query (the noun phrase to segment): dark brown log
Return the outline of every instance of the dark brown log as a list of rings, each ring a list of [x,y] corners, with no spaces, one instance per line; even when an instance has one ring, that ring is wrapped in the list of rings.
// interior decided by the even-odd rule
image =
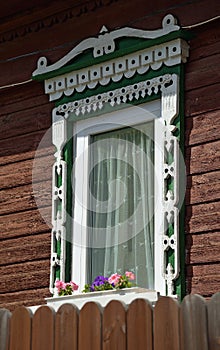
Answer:
[[[187,253],[186,258],[186,262],[191,264],[212,263],[219,262],[220,260],[220,236],[219,232],[215,231],[217,232],[204,233],[195,235],[186,235],[186,251]]]
[[[32,235],[28,236],[4,241],[5,240],[1,241],[0,265],[5,265],[6,260],[8,264],[21,263],[21,262],[44,259],[48,258],[50,257],[51,233],[44,233],[46,234]]]
[[[202,277],[210,275],[219,275],[220,271],[220,269],[219,264],[207,264],[201,265],[197,264],[199,265],[188,265],[187,268],[188,269],[187,272],[190,277],[195,276],[195,277],[202,276]]]
[[[24,135],[13,138],[12,139],[0,140],[0,165],[17,162],[28,159],[32,159],[36,156],[41,156],[55,153],[54,152],[54,147],[52,146],[51,139],[50,128],[49,130],[37,131],[39,132]],[[37,155],[35,154],[37,150]]]
[[[211,111],[218,110],[220,107],[220,83],[216,83],[218,84],[202,87],[185,93],[185,115],[187,116],[191,116],[204,113]]]
[[[49,284],[49,262],[50,264],[49,258],[40,260],[33,262],[26,262],[18,264],[5,266],[0,267],[1,276],[1,280],[0,293],[8,293],[21,291],[25,291],[31,289],[46,288]]]
[[[195,27],[194,31],[196,36],[193,40],[190,41],[190,50],[189,63],[213,55],[218,54],[219,52],[220,30],[218,21],[213,21],[211,25],[207,26],[201,26],[196,29]],[[187,68],[186,66],[186,70],[187,72]]]
[[[36,209],[37,210],[31,210],[24,212],[5,215],[0,216],[0,239],[7,239],[15,237],[44,232],[49,230],[50,225],[51,221],[51,207],[40,208],[40,211]]]
[[[187,180],[186,199],[186,204],[192,204],[215,201],[220,199],[220,171],[214,171],[214,172],[203,174],[202,175],[188,176]]]
[[[29,107],[25,100],[23,103],[23,110],[12,113],[6,112],[6,114],[0,117],[0,126],[1,124],[0,133],[0,139],[2,140],[6,138],[14,137],[28,133],[35,132],[40,130],[49,129],[51,126],[51,115],[52,105],[48,104],[34,107],[34,106]]]
[[[190,63],[188,66],[185,83],[186,89],[187,91],[200,88],[201,87],[213,85],[219,82],[219,76],[218,63],[220,59],[220,55],[219,53],[212,56],[209,56]]]
[[[31,84],[31,90],[29,84],[25,84],[21,86],[13,87],[13,92],[12,89],[10,94],[8,89],[4,89],[1,91],[0,110],[0,120],[7,114],[9,114],[21,111],[25,109],[32,108],[36,106],[44,105],[48,103],[49,105],[48,96],[44,92],[44,87],[43,83],[33,81]]]
[[[0,17],[4,19],[4,17],[11,17],[11,16],[15,17],[15,22],[16,24],[18,20],[19,22],[19,18],[16,18],[18,13],[19,10],[22,17],[26,15],[27,15],[27,11],[29,13],[31,9],[35,8],[38,6],[42,6],[44,3],[46,8],[48,7],[49,1],[47,0],[33,0],[31,5],[29,4],[24,3],[20,4],[19,1],[15,0],[13,0],[9,6],[9,4],[4,2],[2,5],[2,12],[0,16]]]
[[[214,171],[220,168],[220,140],[208,143],[189,148],[186,149],[186,163],[187,173],[191,174],[204,173],[208,171]]]
[[[201,204],[193,206],[187,206],[186,209],[185,228],[187,233],[207,232],[211,230],[211,231],[218,230],[219,228],[220,202],[211,202],[213,203]]]
[[[220,114],[219,110],[215,110],[217,111],[214,111],[203,114],[193,117],[186,118],[185,123],[185,144],[186,146],[190,145],[193,146],[193,145],[205,143],[210,141],[214,141],[219,139],[220,119]]]
[[[8,164],[0,167],[0,173],[1,189],[7,188],[14,187],[21,185],[31,184],[33,180],[33,182],[39,182],[51,179],[52,175],[52,168],[54,161],[54,155],[48,155],[48,156],[27,160],[20,162]]]
[[[187,276],[188,291],[189,293],[198,294],[202,295],[207,297],[212,295],[220,290],[220,264],[216,263],[218,264],[197,265],[193,265],[187,266]]]
[[[47,206],[51,205],[51,181],[44,181],[46,182],[36,183],[32,189],[32,185],[21,186],[10,189],[5,189],[0,192],[0,215],[32,209],[43,207],[47,207]]]
[[[42,305],[46,303],[44,298],[48,297],[52,297],[51,296],[47,286],[47,288],[42,288],[31,290],[27,290],[23,291],[0,294],[0,307],[4,307],[7,309],[12,311],[22,305],[27,306]]]

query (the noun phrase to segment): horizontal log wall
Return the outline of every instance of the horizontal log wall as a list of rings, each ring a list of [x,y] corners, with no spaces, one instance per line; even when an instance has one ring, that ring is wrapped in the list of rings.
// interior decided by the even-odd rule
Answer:
[[[0,124],[0,187],[0,269],[1,280],[0,287],[0,304],[13,309],[20,305],[31,305],[44,303],[44,298],[50,295],[48,288],[49,283],[50,239],[51,203],[51,169],[53,162],[53,154],[54,150],[51,144],[51,133],[49,129],[51,124],[51,108],[40,84],[33,83],[30,85],[5,90],[1,93]]]
[[[220,204],[220,125],[220,78],[218,65],[220,49],[220,32],[219,21],[193,29],[196,37],[190,42],[190,57],[189,62],[186,66],[185,93],[185,155],[187,174],[186,209],[185,229],[186,233],[186,261],[187,283],[187,292],[198,293],[208,297],[220,289],[220,234],[219,230]]]
[[[51,189],[51,168],[54,150],[51,144],[51,112],[53,105],[44,94],[42,83],[30,82],[23,85],[0,90],[0,274],[1,278],[0,291],[0,305],[12,309],[19,305],[32,305],[44,302],[44,297],[49,296],[48,286],[49,281]],[[209,296],[220,289],[219,222],[219,138],[220,115],[219,108],[220,103],[219,60],[219,21],[214,21],[193,29],[195,36],[190,43],[190,58],[186,66],[185,87],[185,153],[187,176],[185,232],[186,232],[186,261],[187,293],[194,292]],[[32,73],[40,56],[45,56],[53,63],[65,54],[84,38],[97,34],[104,23],[110,29],[126,26],[148,29],[161,28],[161,20],[167,13],[171,13],[178,18],[181,26],[186,26],[215,17],[220,11],[220,2],[216,0],[181,1],[163,0],[156,2],[141,0],[105,0],[79,1],[74,5],[62,1],[52,2],[48,0],[44,5],[34,2],[31,10],[22,6],[18,17],[8,10],[6,2],[2,4],[2,16],[0,30],[0,87],[5,85],[30,79]],[[6,13],[13,14],[11,19]]]

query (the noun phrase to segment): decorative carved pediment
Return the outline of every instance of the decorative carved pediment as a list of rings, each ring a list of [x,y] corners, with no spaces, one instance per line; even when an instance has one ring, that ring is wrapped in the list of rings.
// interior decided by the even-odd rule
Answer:
[[[110,32],[103,26],[97,38],[89,38],[82,41],[65,56],[52,65],[48,65],[46,57],[41,57],[38,61],[37,68],[33,73],[33,79],[41,80],[45,80],[45,91],[49,96],[51,101],[60,99],[62,97],[68,97],[75,93],[81,93],[88,89],[93,89],[99,86],[106,86],[111,82],[116,83],[120,81],[124,78],[128,80],[137,74],[143,75],[150,70],[156,71],[164,66],[169,67],[186,62],[188,55],[188,44],[181,38],[180,29],[172,15],[166,15],[162,22],[162,28],[150,31],[131,28],[124,28],[115,30]],[[128,81],[125,85],[129,84]]]

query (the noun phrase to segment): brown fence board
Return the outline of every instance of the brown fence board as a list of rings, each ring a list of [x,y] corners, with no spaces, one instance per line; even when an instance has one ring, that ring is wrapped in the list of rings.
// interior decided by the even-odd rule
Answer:
[[[101,312],[98,305],[93,302],[89,302],[91,303],[86,303],[80,311],[79,316],[78,342],[78,346],[77,350],[83,350],[90,349],[101,350]]]
[[[220,348],[220,292],[214,295],[210,300],[207,305],[208,311],[208,327],[209,349],[214,350],[219,350]]]
[[[11,315],[7,309],[0,309],[0,350],[64,350],[68,349],[75,350],[108,350],[112,349],[117,350],[214,350],[220,350],[220,293],[216,293],[209,301],[198,295],[187,295],[181,304],[171,297],[160,297],[153,308],[147,300],[137,299],[127,306],[119,301],[113,300],[102,308],[94,302],[87,302],[80,311],[74,306],[70,304],[63,304],[56,312],[48,306],[41,306],[33,316],[29,310],[24,307],[17,308]]]
[[[135,299],[129,306],[127,313],[127,350],[144,350],[142,349],[149,350],[153,350],[153,319],[152,308],[150,304],[146,300],[142,299]]]
[[[208,350],[207,325],[207,314],[206,303],[205,299],[198,295],[190,295],[185,297],[181,307],[180,317],[181,319],[182,350]]]
[[[103,314],[103,350],[118,349],[122,350],[126,350],[126,312],[124,307],[122,303],[118,301],[111,301],[105,308]]]
[[[78,321],[78,313],[76,308],[72,305],[68,304],[63,304],[59,309],[56,314],[55,327],[55,350],[65,350],[69,349],[74,350],[78,350],[77,347],[77,343]]]
[[[12,316],[10,322],[10,350],[30,350],[31,342],[32,319],[31,311],[24,307],[20,307],[15,310],[12,314]]]
[[[180,350],[180,336],[179,313],[179,304],[174,299],[166,297],[161,297],[156,304],[154,312],[154,350],[162,350],[166,349],[173,350]]]
[[[11,314],[7,309],[2,309],[4,308],[0,309],[0,350],[8,350],[9,348],[9,325]]]
[[[33,317],[33,321],[32,326],[33,327],[32,334],[32,346],[31,350],[54,350],[54,332],[55,326],[54,328],[55,318],[55,313],[52,309],[47,306],[41,306],[35,313]]]

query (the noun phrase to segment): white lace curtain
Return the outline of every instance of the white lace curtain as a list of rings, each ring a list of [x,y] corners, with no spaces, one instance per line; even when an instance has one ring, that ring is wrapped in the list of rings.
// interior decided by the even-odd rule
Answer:
[[[154,201],[154,171],[153,160],[154,156],[153,127],[153,122],[149,122],[143,125],[131,128],[126,128],[93,136],[91,141],[89,185],[90,199],[90,206],[88,214],[89,238],[90,247],[88,255],[88,283],[98,275],[110,276],[114,272],[123,273],[127,271],[135,272],[137,285],[149,288],[154,288],[154,230],[153,223]]]

